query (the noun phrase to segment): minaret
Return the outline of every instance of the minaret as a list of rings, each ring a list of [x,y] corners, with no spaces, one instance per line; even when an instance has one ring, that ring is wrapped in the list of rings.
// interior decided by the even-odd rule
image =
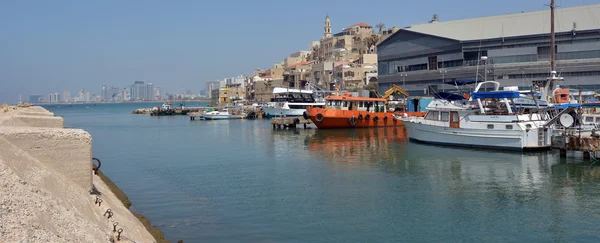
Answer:
[[[324,38],[330,38],[332,37],[331,32],[331,28],[330,17],[327,15],[325,19],[324,32]]]

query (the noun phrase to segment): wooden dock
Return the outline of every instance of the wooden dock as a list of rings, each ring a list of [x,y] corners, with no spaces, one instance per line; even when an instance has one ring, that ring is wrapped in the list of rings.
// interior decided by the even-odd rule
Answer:
[[[559,149],[561,157],[567,157],[567,152],[583,153],[583,158],[586,160],[597,160],[600,156],[600,139],[596,136],[592,136],[592,134],[588,132],[589,133],[575,134],[567,134],[555,136],[553,140],[553,147]]]
[[[271,119],[271,123],[273,127],[273,129],[277,129],[296,128],[298,124],[299,125],[302,124],[305,130],[308,127],[306,126],[313,123],[310,119],[306,119],[302,117],[275,117]]]

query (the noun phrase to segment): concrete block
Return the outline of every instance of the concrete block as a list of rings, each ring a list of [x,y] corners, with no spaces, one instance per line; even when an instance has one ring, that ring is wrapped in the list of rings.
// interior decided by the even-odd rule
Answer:
[[[38,106],[30,106],[32,107],[20,108],[17,111],[16,109],[17,114],[24,115],[44,116],[54,116],[54,113],[51,112],[47,110],[42,107]]]
[[[9,117],[6,117],[0,124],[7,126],[18,126],[37,127],[60,128],[64,128],[64,119],[61,117],[51,116],[27,115],[23,115],[19,113],[18,115],[14,115]]]
[[[0,129],[0,138],[4,139],[8,142],[18,147],[25,152],[51,168],[62,174],[71,181],[87,190],[91,190],[92,184],[91,162],[92,146],[92,139],[90,134],[83,130],[79,129],[49,128],[16,127],[14,126],[2,126]]]

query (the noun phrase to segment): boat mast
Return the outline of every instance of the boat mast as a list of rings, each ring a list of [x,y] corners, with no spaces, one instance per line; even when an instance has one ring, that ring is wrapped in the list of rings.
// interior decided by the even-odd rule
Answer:
[[[554,20],[555,0],[551,0],[550,5],[551,31],[550,52],[551,64],[550,77],[545,84],[544,89],[542,93],[542,99],[550,103],[555,101],[553,95],[553,91],[556,85],[556,81],[558,80],[557,73],[555,69],[555,25]]]
[[[554,20],[555,0],[551,0],[550,6],[551,12],[551,44],[550,48],[551,54],[551,71],[555,71],[555,25]]]

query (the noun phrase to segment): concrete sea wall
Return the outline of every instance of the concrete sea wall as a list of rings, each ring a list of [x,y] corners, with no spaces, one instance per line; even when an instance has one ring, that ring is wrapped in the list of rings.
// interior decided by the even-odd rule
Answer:
[[[91,159],[92,155],[92,137],[85,130],[64,128],[64,120],[41,107],[25,107],[1,106],[0,114],[0,242],[113,242],[119,238],[120,242],[165,242],[156,238],[148,231],[153,229],[144,225],[111,190],[115,185],[108,185],[101,177],[93,175]],[[121,234],[112,230],[122,229]],[[102,202],[96,204],[98,197]]]

